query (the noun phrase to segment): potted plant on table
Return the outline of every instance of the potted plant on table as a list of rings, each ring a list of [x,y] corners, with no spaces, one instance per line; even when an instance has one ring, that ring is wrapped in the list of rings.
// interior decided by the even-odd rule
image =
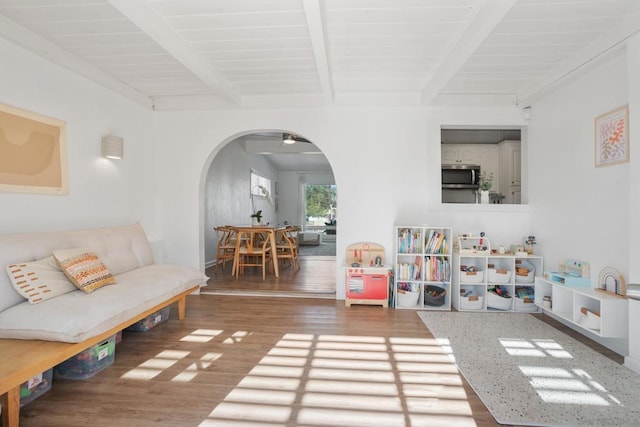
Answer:
[[[480,195],[480,203],[485,204],[489,204],[489,192],[492,188],[493,176],[493,172],[488,174],[485,172],[481,172],[479,181]]]
[[[252,218],[252,225],[260,225],[262,222],[262,210],[259,210],[249,216]]]

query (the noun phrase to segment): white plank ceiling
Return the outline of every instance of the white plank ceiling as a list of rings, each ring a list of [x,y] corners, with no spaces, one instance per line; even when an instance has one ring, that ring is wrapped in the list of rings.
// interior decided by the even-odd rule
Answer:
[[[203,108],[235,108],[338,105],[435,105],[459,103],[524,106],[570,73],[606,53],[624,46],[625,40],[640,30],[640,0],[0,0],[0,36],[150,107],[165,109],[194,107]]]

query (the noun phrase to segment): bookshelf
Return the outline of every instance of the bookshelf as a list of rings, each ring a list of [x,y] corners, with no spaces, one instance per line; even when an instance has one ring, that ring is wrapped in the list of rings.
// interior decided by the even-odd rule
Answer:
[[[395,226],[396,245],[395,250],[395,268],[392,299],[393,307],[400,309],[440,310],[451,310],[451,301],[452,229],[448,227],[414,226]]]

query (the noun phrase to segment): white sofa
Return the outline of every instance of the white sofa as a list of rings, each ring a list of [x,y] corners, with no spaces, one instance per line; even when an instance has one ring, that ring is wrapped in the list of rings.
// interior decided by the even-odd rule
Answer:
[[[155,264],[150,244],[140,223],[127,226],[63,232],[27,233],[0,235],[0,324],[0,338],[55,341],[78,343],[99,335],[120,325],[128,325],[143,313],[173,299],[180,294],[206,284],[207,277],[201,271],[176,265]],[[75,290],[37,304],[31,304],[14,289],[4,269],[7,265],[38,260],[50,256],[54,250],[77,248],[85,248],[95,253],[116,279],[115,284],[105,286],[91,293]]]

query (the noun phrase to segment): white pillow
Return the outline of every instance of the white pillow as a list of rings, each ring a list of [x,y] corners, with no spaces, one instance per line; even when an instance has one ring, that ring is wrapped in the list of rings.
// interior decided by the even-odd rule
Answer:
[[[47,258],[31,262],[7,265],[6,270],[12,284],[18,293],[28,300],[32,304],[36,304],[63,294],[73,291],[77,289],[74,284],[70,282],[58,266],[53,256]]]

